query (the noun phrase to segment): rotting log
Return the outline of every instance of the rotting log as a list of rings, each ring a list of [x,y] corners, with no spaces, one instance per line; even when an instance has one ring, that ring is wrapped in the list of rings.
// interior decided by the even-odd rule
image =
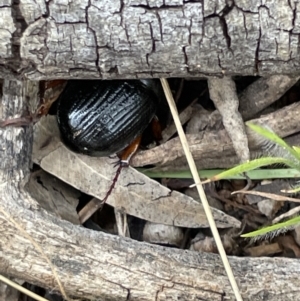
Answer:
[[[59,78],[97,78],[200,77],[230,75],[260,75],[287,74],[293,76],[299,75],[300,68],[299,37],[300,29],[299,4],[288,1],[270,1],[262,5],[260,0],[217,1],[194,1],[172,0],[141,1],[133,0],[74,0],[70,1],[22,0],[0,0],[0,77],[17,75],[35,80]]]
[[[32,126],[20,128],[8,127],[0,130],[0,149],[1,153],[0,168],[0,273],[21,278],[29,282],[58,291],[58,285],[53,273],[55,270],[68,296],[102,300],[234,300],[234,296],[218,255],[192,252],[161,247],[89,230],[59,219],[43,210],[26,192],[23,188],[29,173],[32,139]],[[285,258],[245,258],[231,257],[230,262],[242,293],[244,300],[296,300],[299,295],[298,283],[299,261]],[[24,114],[27,106],[26,96],[24,90],[31,83],[5,79],[2,86],[1,119]],[[50,260],[52,267],[48,264],[46,258]]]

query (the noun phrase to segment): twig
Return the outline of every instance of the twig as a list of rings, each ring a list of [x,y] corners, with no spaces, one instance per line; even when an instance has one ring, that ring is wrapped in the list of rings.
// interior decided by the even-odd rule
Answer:
[[[12,287],[26,295],[38,301],[48,301],[48,300],[40,296],[29,290],[14,282],[7,278],[2,275],[0,275],[0,281],[1,281]]]
[[[292,198],[287,196],[270,193],[263,192],[257,191],[249,191],[239,190],[231,193],[232,195],[240,193],[244,194],[255,195],[265,198],[271,199],[277,201],[288,201],[293,202],[300,203],[300,199],[296,198]]]
[[[245,127],[242,116],[238,110],[239,104],[239,100],[236,92],[236,88],[235,83],[231,77],[226,76],[222,78],[216,78],[212,77],[208,78],[208,85],[210,97],[222,117],[222,121],[225,128],[232,142],[234,148],[241,162],[245,162],[250,159],[250,153],[248,145],[248,140]]]

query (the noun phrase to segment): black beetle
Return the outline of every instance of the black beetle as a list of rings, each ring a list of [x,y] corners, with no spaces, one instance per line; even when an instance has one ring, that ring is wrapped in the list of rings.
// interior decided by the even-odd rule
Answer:
[[[94,156],[107,156],[119,152],[129,145],[133,140],[140,136],[155,115],[158,102],[158,98],[156,93],[153,88],[153,82],[150,80],[113,80],[109,81],[99,80],[70,80],[58,100],[57,118],[62,138],[67,147],[76,152]]]

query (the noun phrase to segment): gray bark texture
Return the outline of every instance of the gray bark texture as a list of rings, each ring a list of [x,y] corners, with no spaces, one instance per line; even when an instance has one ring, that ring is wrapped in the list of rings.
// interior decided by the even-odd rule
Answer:
[[[234,1],[215,0],[211,1],[155,0],[75,0],[71,1],[19,0],[12,1],[0,0],[0,77],[13,73],[35,80],[58,78],[101,78],[200,77],[228,75],[260,75],[287,74],[292,76],[299,75],[299,44],[300,22],[299,3],[287,0],[283,1],[238,0]]]
[[[122,1],[90,0],[59,1],[29,0],[12,1],[0,0],[0,78],[5,78],[0,83],[0,120],[27,115],[28,109],[27,97],[36,85],[24,79],[35,80],[65,78],[98,78],[181,77],[220,75],[242,75],[299,74],[299,4],[290,1],[268,2],[239,0],[232,1],[126,0]],[[68,297],[103,300],[234,300],[234,296],[218,255],[171,249],[151,245],[86,229],[59,219],[43,210],[24,189],[29,173],[32,144],[32,126],[26,127],[8,127],[0,130],[0,273],[20,278],[55,291],[65,292]],[[298,300],[300,295],[298,283],[300,262],[284,258],[243,258],[231,257],[230,261],[244,300]]]

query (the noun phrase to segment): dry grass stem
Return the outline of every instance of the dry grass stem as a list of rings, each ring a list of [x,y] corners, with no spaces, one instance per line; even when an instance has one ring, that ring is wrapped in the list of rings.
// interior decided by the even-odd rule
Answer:
[[[202,185],[196,185],[206,215],[214,238],[220,255],[225,269],[229,280],[234,292],[237,301],[241,301],[243,300],[240,293],[234,276],[227,257],[217,228],[209,205]],[[200,184],[201,182],[194,160],[189,149],[189,146],[186,137],[179,119],[178,113],[171,91],[167,81],[165,78],[161,78],[161,83],[173,117],[186,157],[192,174],[195,182]]]

